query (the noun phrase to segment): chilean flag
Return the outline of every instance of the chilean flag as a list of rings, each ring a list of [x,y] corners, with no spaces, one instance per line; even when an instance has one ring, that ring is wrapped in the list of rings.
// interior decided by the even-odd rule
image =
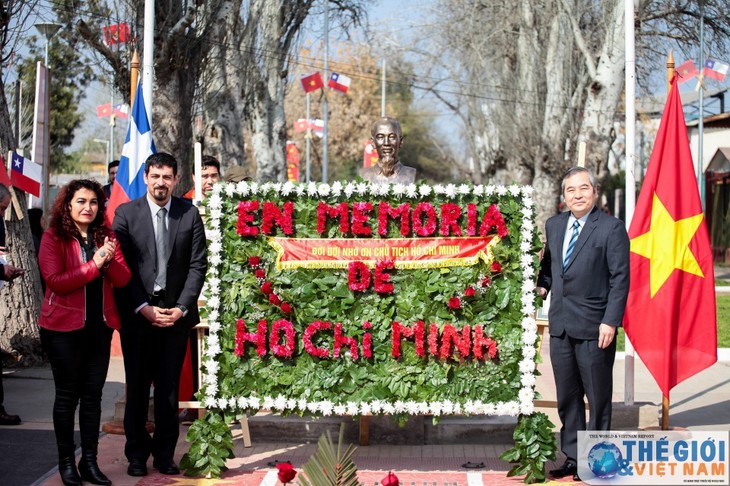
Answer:
[[[723,81],[728,71],[729,67],[728,65],[714,59],[708,58],[705,63],[703,70],[703,75],[719,81]]]
[[[330,77],[328,83],[328,87],[335,90],[346,94],[348,90],[351,83],[351,78],[343,74],[333,72]]]
[[[120,159],[117,175],[113,185],[106,213],[107,222],[111,227],[116,207],[144,195],[146,191],[146,186],[144,182],[144,167],[146,159],[157,151],[156,150],[152,136],[151,124],[145,107],[142,83],[140,81],[136,93],[127,134]]]
[[[11,181],[13,186],[26,192],[31,194],[36,197],[40,197],[40,193],[42,176],[42,166],[13,152],[11,154]]]

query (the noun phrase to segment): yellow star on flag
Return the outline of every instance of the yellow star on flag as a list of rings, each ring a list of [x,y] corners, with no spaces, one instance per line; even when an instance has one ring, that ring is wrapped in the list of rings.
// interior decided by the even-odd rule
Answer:
[[[693,253],[689,248],[689,244],[693,238],[703,219],[702,212],[690,217],[674,221],[655,192],[652,205],[651,222],[649,231],[632,239],[630,248],[632,252],[650,259],[650,279],[651,297],[653,298],[675,269],[687,272],[702,277],[705,277]]]

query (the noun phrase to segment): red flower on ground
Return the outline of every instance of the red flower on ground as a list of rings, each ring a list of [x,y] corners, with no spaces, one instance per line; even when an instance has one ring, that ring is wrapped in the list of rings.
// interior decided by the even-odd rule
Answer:
[[[399,486],[399,480],[397,476],[391,471],[383,478],[382,478],[380,482],[382,486]]]
[[[448,307],[455,310],[460,309],[461,305],[461,301],[458,297],[454,297],[448,300]]]
[[[297,473],[296,471],[290,463],[280,463],[275,465],[278,470],[278,480],[285,484],[293,480]]]

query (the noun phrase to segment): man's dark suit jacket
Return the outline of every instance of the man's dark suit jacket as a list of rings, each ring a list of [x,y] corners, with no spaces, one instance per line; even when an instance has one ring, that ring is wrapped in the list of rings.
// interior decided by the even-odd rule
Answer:
[[[548,316],[550,336],[560,336],[565,331],[568,336],[579,339],[596,340],[599,336],[599,325],[603,323],[618,327],[622,324],[629,286],[629,242],[623,222],[594,207],[582,229],[565,272],[562,268],[562,252],[570,212],[565,212],[550,218],[546,223],[547,240],[537,284],[552,292]]]
[[[170,254],[167,265],[167,286],[164,307],[171,308],[177,305],[184,305],[189,313],[174,325],[192,328],[200,321],[197,302],[204,283],[207,266],[206,243],[203,223],[197,208],[173,196],[168,217],[168,230]],[[146,195],[116,208],[113,226],[126,260],[132,272],[132,278],[128,286],[121,290],[118,296],[126,305],[120,306],[120,312],[132,312],[141,305],[149,301],[149,296],[154,292],[154,283],[157,270],[156,248],[153,222]]]

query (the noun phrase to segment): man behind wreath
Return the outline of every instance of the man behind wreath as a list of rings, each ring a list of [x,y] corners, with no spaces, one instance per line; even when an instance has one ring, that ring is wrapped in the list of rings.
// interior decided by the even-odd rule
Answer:
[[[410,184],[415,182],[417,169],[401,164],[398,159],[398,152],[403,143],[403,137],[400,124],[396,119],[389,117],[382,117],[375,122],[371,130],[372,142],[378,154],[378,160],[376,165],[360,170],[360,176],[365,180],[372,183]]]

